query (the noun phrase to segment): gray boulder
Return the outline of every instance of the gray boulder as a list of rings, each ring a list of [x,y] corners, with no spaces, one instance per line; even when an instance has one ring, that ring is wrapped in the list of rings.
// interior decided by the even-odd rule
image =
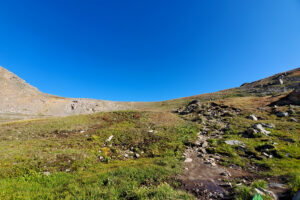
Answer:
[[[272,132],[265,130],[262,124],[255,124],[251,127],[257,130],[258,132],[263,134],[267,136]]]

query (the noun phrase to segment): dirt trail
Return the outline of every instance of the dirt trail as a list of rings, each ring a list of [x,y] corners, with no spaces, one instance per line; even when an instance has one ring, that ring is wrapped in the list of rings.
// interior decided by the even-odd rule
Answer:
[[[198,133],[198,140],[194,143],[198,145],[196,145],[187,149],[185,153],[185,172],[178,178],[182,183],[183,188],[188,191],[194,194],[199,199],[233,199],[233,189],[230,180],[236,178],[242,178],[246,175],[250,175],[240,169],[236,169],[220,166],[215,162],[220,161],[221,157],[217,155],[208,154],[205,149],[208,144],[207,140],[210,138],[206,135],[207,131],[207,128],[203,128],[204,131]]]
[[[185,160],[184,166],[185,170],[178,178],[182,185],[182,189],[183,189],[195,195],[199,200],[235,199],[234,189],[231,183],[250,186],[253,181],[257,179],[265,179],[269,184],[269,191],[266,190],[262,193],[266,193],[275,198],[273,199],[284,199],[286,188],[284,188],[283,181],[276,177],[272,180],[269,178],[260,176],[254,172],[260,168],[242,168],[233,164],[227,167],[219,165],[224,160],[224,155],[220,155],[215,153],[207,152],[212,147],[209,141],[216,141],[222,138],[230,128],[230,125],[227,120],[223,117],[231,113],[231,115],[239,115],[242,111],[236,108],[214,103],[202,104],[196,101],[193,101],[185,107],[178,110],[179,114],[183,115],[183,118],[187,120],[195,113],[203,115],[200,121],[202,129],[198,134],[198,138],[191,146],[187,148],[184,154]],[[235,140],[229,140],[226,142],[233,141]]]

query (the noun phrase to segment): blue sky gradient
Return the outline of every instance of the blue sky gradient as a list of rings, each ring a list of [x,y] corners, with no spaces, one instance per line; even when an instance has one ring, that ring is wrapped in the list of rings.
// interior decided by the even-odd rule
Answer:
[[[300,0],[191,0],[187,1],[169,0],[60,0],[12,0],[6,1],[0,0],[0,65],[15,73],[43,92],[68,97],[79,97],[123,101],[153,101],[164,100],[211,92],[238,86],[245,82],[249,82],[300,66]]]

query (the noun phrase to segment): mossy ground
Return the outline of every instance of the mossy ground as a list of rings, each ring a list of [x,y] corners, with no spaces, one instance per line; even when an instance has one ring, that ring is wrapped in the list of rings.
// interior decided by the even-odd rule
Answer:
[[[288,117],[278,117],[270,111],[272,109],[265,106],[271,101],[275,99],[271,97],[247,97],[245,98],[236,98],[223,100],[221,103],[237,107],[242,110],[241,115],[234,115],[229,117],[225,117],[223,120],[230,124],[230,128],[222,138],[209,140],[210,145],[209,152],[220,154],[222,155],[222,164],[226,166],[234,164],[254,173],[262,178],[279,177],[285,177],[292,193],[294,193],[300,189],[300,122],[300,111],[299,107],[293,107],[294,113]],[[265,129],[271,132],[269,136],[261,134],[256,137],[245,137],[245,131],[257,123],[274,124],[275,128],[269,129]],[[273,146],[276,148],[270,150],[270,154],[274,154],[272,158],[264,156],[260,150],[259,152],[259,147],[268,144]],[[239,148],[238,145],[232,146],[225,143],[226,140],[237,140],[241,141],[245,144],[245,148]],[[247,118],[250,114],[255,114],[259,119],[257,122]],[[277,110],[284,111],[288,111],[290,107],[286,106],[277,107]],[[296,118],[299,122],[291,122],[291,117]],[[265,107],[264,109],[257,109],[260,107]]]
[[[172,178],[181,171],[181,157],[187,143],[195,139],[199,127],[185,121],[170,113],[162,112],[137,112],[125,111],[123,112],[102,113],[98,114],[74,116],[63,118],[37,120],[8,123],[0,125],[0,199],[192,199],[193,197],[186,193],[177,189],[176,181]],[[124,152],[130,150],[131,154],[128,159],[124,157]],[[140,158],[133,158],[135,154],[139,154]],[[106,140],[113,134],[112,141]],[[152,130],[155,132],[150,134],[148,130]]]

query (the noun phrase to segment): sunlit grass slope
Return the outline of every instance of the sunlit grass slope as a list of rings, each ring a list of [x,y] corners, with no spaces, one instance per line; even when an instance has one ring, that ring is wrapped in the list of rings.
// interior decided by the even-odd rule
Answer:
[[[172,178],[181,171],[181,157],[187,143],[195,139],[198,127],[187,122],[170,113],[160,112],[135,112],[128,111],[74,116],[64,118],[46,119],[8,123],[0,125],[0,199],[139,199],[192,199],[190,195],[176,189],[176,183]]]

